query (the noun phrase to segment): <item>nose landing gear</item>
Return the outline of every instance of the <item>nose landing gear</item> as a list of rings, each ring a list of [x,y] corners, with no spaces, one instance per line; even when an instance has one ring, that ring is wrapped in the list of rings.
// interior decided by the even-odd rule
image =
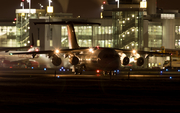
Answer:
[[[103,71],[103,75],[105,76],[110,75],[110,76],[117,75],[117,73],[113,71]]]
[[[83,65],[77,65],[72,67],[75,68],[71,71],[74,72],[75,75],[80,74],[80,76],[85,68],[85,66]]]

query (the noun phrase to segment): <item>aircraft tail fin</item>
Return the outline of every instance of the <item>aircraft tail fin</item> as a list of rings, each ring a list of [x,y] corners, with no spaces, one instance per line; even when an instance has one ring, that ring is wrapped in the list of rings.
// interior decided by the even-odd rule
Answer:
[[[68,33],[69,47],[69,49],[75,49],[79,48],[79,45],[78,45],[76,36],[73,24],[69,25],[67,25]]]
[[[34,22],[35,26],[37,24],[49,24],[53,25],[54,24],[67,25],[68,31],[69,46],[69,49],[75,49],[79,48],[79,46],[77,42],[76,36],[74,28],[74,25],[96,25],[94,24],[99,25],[101,24],[99,23],[85,22],[71,21],[57,21],[55,22]]]

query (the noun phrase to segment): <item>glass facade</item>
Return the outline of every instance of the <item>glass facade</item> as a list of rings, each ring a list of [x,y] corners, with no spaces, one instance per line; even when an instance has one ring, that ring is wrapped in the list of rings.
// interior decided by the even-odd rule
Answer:
[[[30,44],[29,35],[29,30],[30,28],[29,23],[29,19],[35,19],[39,18],[39,16],[45,15],[45,10],[41,10],[31,9],[31,14],[29,10],[30,9],[17,9],[16,12],[16,25],[17,29],[16,32],[17,46],[26,46],[29,42]]]
[[[180,26],[175,26],[175,48],[180,48]]]
[[[162,28],[162,24],[160,23],[149,23],[148,26],[148,47],[161,47],[162,45],[162,35],[163,33]]]
[[[143,12],[138,10],[137,10],[133,9],[135,10],[125,11],[113,11],[113,37],[112,42],[113,40],[113,45],[115,48],[130,49],[141,49],[143,46],[142,40],[143,34]]]
[[[0,26],[0,46],[3,47],[16,47],[16,26]]]
[[[76,37],[79,45],[81,47],[92,47],[96,46],[105,47],[113,47],[112,38],[112,26],[75,26]],[[67,27],[65,26],[61,26],[61,47],[68,47],[68,36]]]

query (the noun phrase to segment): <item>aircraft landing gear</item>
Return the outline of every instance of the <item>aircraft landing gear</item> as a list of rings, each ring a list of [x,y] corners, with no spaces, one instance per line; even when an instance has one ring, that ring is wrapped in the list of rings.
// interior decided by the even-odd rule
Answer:
[[[117,73],[113,71],[108,71],[110,72],[107,71],[103,71],[103,75],[106,76],[107,76],[107,74],[111,76],[113,75],[117,75]]]
[[[75,75],[80,74],[80,76],[85,68],[85,66],[83,65],[78,65],[74,67],[76,68],[75,69],[74,73]]]
[[[107,75],[107,71],[103,71],[103,75],[106,76]]]
[[[113,71],[110,71],[109,73],[110,77],[111,75],[114,76],[112,75],[117,75],[117,73]]]
[[[82,70],[80,69],[75,69],[74,75],[75,73],[75,75],[80,74],[81,75],[82,74]]]

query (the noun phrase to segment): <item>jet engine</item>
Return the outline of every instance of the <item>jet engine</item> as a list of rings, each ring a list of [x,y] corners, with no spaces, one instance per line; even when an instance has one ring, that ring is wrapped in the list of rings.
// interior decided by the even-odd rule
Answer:
[[[123,60],[123,65],[125,65],[129,64],[129,60],[130,61],[128,57],[125,57]]]
[[[144,63],[144,59],[141,57],[137,59],[137,61],[136,65],[138,66],[142,66]]]
[[[77,65],[79,63],[79,59],[75,56],[69,58],[69,62],[73,65]]]
[[[52,61],[53,65],[58,66],[60,65],[62,61],[61,58],[57,57],[59,56],[54,55],[52,59]]]

